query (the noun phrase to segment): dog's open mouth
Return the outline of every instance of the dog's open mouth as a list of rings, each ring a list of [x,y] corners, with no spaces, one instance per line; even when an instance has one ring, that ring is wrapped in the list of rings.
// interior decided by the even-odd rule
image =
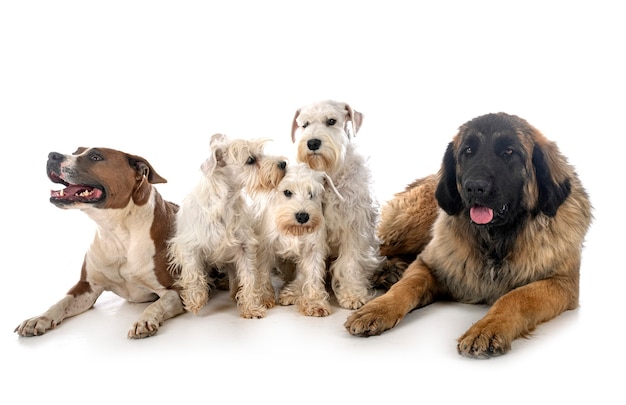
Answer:
[[[50,173],[49,178],[55,183],[61,184],[65,186],[65,188],[58,190],[51,190],[50,201],[54,203],[68,204],[80,202],[81,203],[94,203],[103,199],[104,195],[103,190],[95,186],[79,184],[69,184],[54,173]]]

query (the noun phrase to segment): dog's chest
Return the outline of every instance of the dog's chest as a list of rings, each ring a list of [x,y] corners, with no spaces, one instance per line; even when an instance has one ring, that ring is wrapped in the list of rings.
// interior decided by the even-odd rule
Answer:
[[[115,225],[108,224],[99,226],[96,236],[85,258],[87,277],[89,282],[103,287],[132,302],[143,302],[155,299],[154,292],[164,288],[159,282],[156,276],[154,258],[156,251],[155,245],[150,234],[153,216],[145,212],[143,216],[131,215],[126,220]]]

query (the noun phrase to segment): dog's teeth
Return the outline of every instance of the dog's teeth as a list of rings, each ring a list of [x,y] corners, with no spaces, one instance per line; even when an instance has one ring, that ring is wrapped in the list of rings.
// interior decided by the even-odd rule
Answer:
[[[64,195],[64,190],[60,190],[59,192],[59,196],[63,197]]]

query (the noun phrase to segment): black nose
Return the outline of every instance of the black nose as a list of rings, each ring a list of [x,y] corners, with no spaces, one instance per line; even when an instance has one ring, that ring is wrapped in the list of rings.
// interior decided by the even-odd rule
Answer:
[[[285,170],[287,165],[287,162],[285,161],[280,161],[278,164],[278,166],[281,170]]]
[[[57,152],[50,152],[48,156],[48,160],[55,161],[61,161],[64,159],[64,155]]]
[[[480,179],[469,179],[464,182],[464,188],[468,196],[478,198],[483,197],[489,195],[491,188],[491,184],[488,180]]]
[[[312,139],[307,141],[307,146],[309,150],[314,151],[318,150],[320,147],[322,143],[322,141],[318,139]]]
[[[298,223],[303,224],[307,223],[309,219],[309,214],[305,212],[299,212],[295,214],[295,217]]]

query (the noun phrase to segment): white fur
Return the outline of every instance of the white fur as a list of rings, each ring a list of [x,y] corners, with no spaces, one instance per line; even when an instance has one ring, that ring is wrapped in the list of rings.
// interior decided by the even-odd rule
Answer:
[[[294,116],[292,138],[297,148],[297,161],[305,163],[314,169],[326,171],[333,181],[343,199],[339,198],[332,190],[326,190],[324,197],[324,214],[327,226],[329,246],[331,250],[331,256],[335,258],[331,265],[332,287],[340,306],[349,309],[357,309],[373,297],[371,278],[375,270],[381,266],[383,260],[379,254],[379,242],[376,235],[375,229],[379,219],[379,206],[373,194],[371,175],[365,159],[356,149],[353,139],[362,124],[362,114],[352,109],[348,104],[332,101],[324,101],[309,105],[298,110]]]
[[[241,316],[245,318],[260,318],[265,316],[266,310],[275,304],[275,295],[268,271],[258,271],[256,263],[258,242],[253,229],[253,213],[245,200],[244,189],[253,190],[263,183],[269,175],[261,169],[267,167],[262,161],[267,160],[263,152],[264,140],[231,140],[218,133],[211,138],[211,156],[201,165],[202,175],[195,189],[185,197],[176,218],[176,234],[170,241],[170,260],[172,271],[180,273],[178,284],[181,288],[181,296],[186,309],[196,314],[207,302],[213,281],[208,278],[208,271],[212,268],[228,270],[231,292],[240,309]],[[269,169],[273,173],[279,173],[280,169]],[[278,183],[277,177],[273,182]]]
[[[322,209],[322,202],[326,187],[334,187],[325,172],[313,170],[302,163],[288,166],[286,174],[277,187],[268,193],[257,223],[257,234],[261,236],[261,245],[259,249],[259,266],[264,273],[276,267],[286,280],[279,294],[279,303],[283,305],[296,304],[300,312],[308,316],[328,316],[331,312],[328,293],[325,288],[326,272],[326,261],[330,251],[326,241],[327,231]],[[295,278],[291,271],[291,265],[295,265]]]

